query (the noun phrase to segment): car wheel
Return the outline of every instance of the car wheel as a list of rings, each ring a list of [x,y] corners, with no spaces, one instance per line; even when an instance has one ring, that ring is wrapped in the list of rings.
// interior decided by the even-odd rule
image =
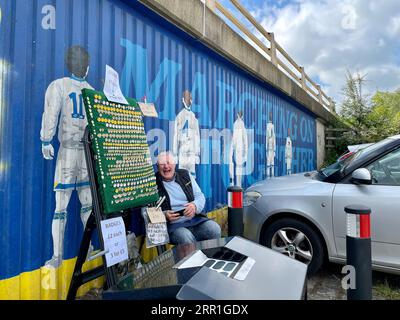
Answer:
[[[322,241],[316,231],[311,227],[305,223],[299,220],[290,218],[284,218],[274,222],[267,227],[261,238],[261,244],[266,246],[291,258],[295,259],[308,265],[308,269],[307,273],[310,275],[314,274],[319,270],[322,265],[324,257],[324,251],[322,245]]]

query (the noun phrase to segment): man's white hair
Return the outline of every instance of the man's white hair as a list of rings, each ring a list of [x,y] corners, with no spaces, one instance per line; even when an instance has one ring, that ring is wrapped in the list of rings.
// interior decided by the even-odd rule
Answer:
[[[160,153],[159,152],[157,159],[157,164],[159,164],[161,158],[165,157],[169,157],[173,162],[175,164],[176,164],[176,160],[174,154],[170,151],[164,151]]]

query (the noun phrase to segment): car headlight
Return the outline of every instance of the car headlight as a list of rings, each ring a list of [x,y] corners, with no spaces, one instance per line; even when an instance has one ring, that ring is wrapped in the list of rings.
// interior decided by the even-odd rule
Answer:
[[[249,191],[244,194],[243,205],[244,206],[249,206],[255,203],[261,196],[261,195],[259,192],[255,191]]]

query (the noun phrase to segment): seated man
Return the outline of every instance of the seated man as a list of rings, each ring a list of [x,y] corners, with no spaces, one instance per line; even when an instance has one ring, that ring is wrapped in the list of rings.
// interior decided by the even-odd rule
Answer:
[[[171,243],[178,244],[185,244],[203,240],[220,238],[221,234],[220,226],[214,221],[209,219],[205,215],[201,213],[205,205],[205,198],[194,178],[190,175],[188,171],[179,169],[175,170],[176,164],[173,154],[169,152],[163,152],[159,154],[157,161],[158,170],[156,177],[159,195],[167,197],[161,206],[166,216],[168,223],[168,230]]]

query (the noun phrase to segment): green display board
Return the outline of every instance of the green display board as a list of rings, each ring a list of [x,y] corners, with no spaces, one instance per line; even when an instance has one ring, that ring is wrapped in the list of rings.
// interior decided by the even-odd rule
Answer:
[[[152,164],[140,108],[134,99],[126,98],[130,105],[125,105],[109,101],[102,92],[87,89],[83,89],[82,93],[90,132],[92,137],[92,144],[95,156],[95,169],[104,213],[107,214],[126,209],[143,206],[159,200],[155,176]]]

